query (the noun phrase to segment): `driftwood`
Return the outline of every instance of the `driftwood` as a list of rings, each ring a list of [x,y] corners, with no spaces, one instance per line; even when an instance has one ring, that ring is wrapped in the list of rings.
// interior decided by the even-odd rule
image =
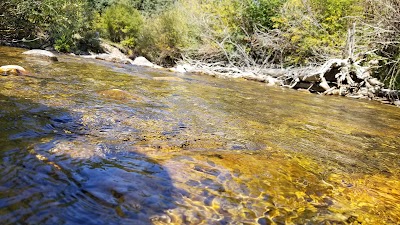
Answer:
[[[375,96],[378,91],[383,87],[383,84],[371,76],[371,67],[358,65],[362,62],[355,62],[350,58],[346,59],[333,59],[329,60],[321,66],[316,68],[309,68],[306,70],[296,71],[291,75],[291,79],[288,79],[292,88],[301,88],[304,86],[312,87],[309,90],[313,92],[317,92],[325,94],[335,94],[355,97],[353,96],[368,97]]]

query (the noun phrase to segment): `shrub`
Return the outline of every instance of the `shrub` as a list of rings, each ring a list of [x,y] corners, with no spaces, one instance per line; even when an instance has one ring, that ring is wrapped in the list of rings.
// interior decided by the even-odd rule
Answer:
[[[311,0],[307,2],[296,0],[290,0],[283,5],[279,16],[273,18],[275,28],[279,29],[283,32],[282,37],[283,41],[287,47],[284,53],[285,57],[285,62],[289,64],[306,64],[324,61],[332,57],[341,57],[346,43],[347,33],[347,28],[351,21],[353,15],[360,15],[361,8],[356,4],[358,0]]]
[[[114,42],[119,43],[131,48],[135,47],[136,38],[137,38],[143,24],[143,20],[141,14],[133,6],[122,4],[116,4],[107,8],[99,18],[98,18],[96,26],[100,31],[103,36]]]
[[[54,45],[55,49],[59,51],[73,51],[81,47],[76,45],[81,42],[74,40],[73,36],[77,36],[88,37],[86,33],[91,32],[91,24],[93,11],[89,6],[87,0],[44,0],[40,1],[36,0],[11,0],[0,3],[0,9],[7,20],[1,21],[0,25],[14,32],[10,39],[33,39],[38,38],[39,46],[33,46],[39,48],[41,44]],[[96,40],[86,40],[95,44]],[[95,47],[95,45],[89,45],[86,47]]]
[[[169,65],[173,64],[182,57],[182,53],[191,48],[197,45],[199,31],[197,25],[192,23],[190,17],[191,13],[181,4],[177,3],[174,8],[157,15],[150,16],[145,19],[145,24],[141,32],[135,49],[137,53],[146,56],[151,60],[160,64]]]
[[[95,51],[99,51],[99,41],[92,30],[93,11],[86,0],[76,0],[72,1],[57,1],[57,3],[53,5],[59,10],[57,14],[53,15],[52,21],[49,27],[49,32],[50,39],[54,41],[54,47],[57,51],[68,52],[72,51],[78,53],[90,50]]]
[[[272,29],[274,24],[272,18],[278,15],[279,9],[284,2],[284,0],[260,0],[256,1],[252,0],[247,0],[246,5],[244,9],[244,14],[243,16],[246,21],[247,25],[247,30],[251,31],[256,25],[264,29]]]

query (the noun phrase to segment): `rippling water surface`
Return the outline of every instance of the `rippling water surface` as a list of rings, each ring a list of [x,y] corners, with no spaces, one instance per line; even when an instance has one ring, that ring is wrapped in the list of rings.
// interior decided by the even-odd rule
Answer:
[[[261,83],[238,80],[230,80],[190,74],[182,75],[160,70],[154,70],[63,56],[56,63],[21,55],[22,49],[0,47],[0,65],[15,64],[25,67],[32,73],[28,76],[0,76],[0,224],[291,224],[400,224],[400,108],[369,101],[361,101],[337,97],[325,97],[284,89],[267,87]]]

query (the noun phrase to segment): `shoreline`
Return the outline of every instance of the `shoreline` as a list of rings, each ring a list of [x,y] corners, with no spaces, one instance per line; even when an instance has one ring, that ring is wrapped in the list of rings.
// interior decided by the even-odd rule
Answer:
[[[384,88],[383,83],[370,75],[370,68],[361,66],[353,62],[352,59],[333,59],[318,67],[308,67],[288,69],[264,68],[248,68],[242,69],[215,64],[208,64],[200,62],[181,62],[172,68],[165,68],[151,62],[144,57],[139,56],[132,60],[116,47],[102,42],[102,46],[105,53],[97,54],[89,53],[89,55],[76,55],[72,53],[60,53],[53,51],[47,51],[56,55],[68,55],[85,59],[92,59],[101,60],[118,64],[124,64],[155,69],[165,70],[181,74],[188,73],[201,74],[221,78],[244,79],[250,81],[262,82],[269,86],[278,86],[321,95],[336,95],[358,99],[365,99],[378,101],[384,104],[388,104],[400,107],[400,94],[399,90],[392,90]],[[355,65],[362,72],[359,74],[355,74],[351,71],[346,74],[342,73]],[[26,49],[20,46],[10,45],[4,45],[8,47],[16,47]]]
[[[207,75],[220,78],[225,78],[242,79],[264,83],[268,86],[274,86],[281,87],[322,95],[334,95],[352,98],[355,99],[363,99],[377,101],[384,104],[388,104],[400,107],[400,94],[399,90],[394,90],[383,88],[383,83],[371,76],[367,76],[359,83],[353,83],[354,89],[358,89],[357,91],[345,92],[344,88],[352,88],[348,84],[338,87],[331,84],[335,84],[332,80],[332,75],[325,77],[321,71],[325,64],[319,67],[312,67],[288,69],[272,69],[274,68],[262,69],[258,68],[241,70],[237,68],[219,67],[217,69],[208,67],[204,64],[199,67],[195,65],[185,64],[180,64],[179,67],[188,68],[185,72],[194,73]],[[328,70],[326,68],[324,73],[328,73],[332,70],[338,70],[335,67]],[[174,70],[168,69],[173,72],[177,72]],[[219,72],[222,70],[226,72]]]

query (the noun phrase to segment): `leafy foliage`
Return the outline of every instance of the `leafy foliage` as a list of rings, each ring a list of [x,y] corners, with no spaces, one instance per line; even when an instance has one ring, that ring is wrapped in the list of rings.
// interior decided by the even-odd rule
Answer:
[[[357,0],[312,0],[308,1],[290,0],[285,3],[278,17],[273,18],[275,23],[274,27],[283,31],[283,37],[288,46],[285,53],[286,57],[286,62],[290,64],[304,64],[314,62],[323,61],[330,57],[340,58],[346,43],[347,33],[347,29],[351,21],[347,18],[352,18],[353,14],[359,12],[360,8],[355,4]]]
[[[136,39],[143,23],[142,17],[138,10],[136,10],[133,6],[121,4],[116,4],[107,8],[99,18],[96,27],[100,30],[102,35],[107,38],[114,42],[121,43],[128,47],[134,47]]]
[[[272,29],[274,25],[273,18],[278,14],[280,6],[285,2],[282,0],[248,0],[244,10],[244,16],[248,24],[248,28],[251,29],[255,26],[260,26],[265,29]]]
[[[157,16],[149,17],[146,19],[145,24],[139,38],[138,43],[135,49],[138,54],[141,54],[158,63],[168,65],[173,65],[177,60],[181,58],[182,53],[187,49],[196,45],[199,32],[194,24],[190,24],[190,19],[185,9],[180,5],[174,8],[164,12]]]
[[[85,51],[89,48],[97,48],[96,40],[90,40],[82,41],[73,37],[85,37],[83,38],[93,37],[91,27],[92,15],[92,10],[89,8],[86,0],[45,0],[41,1],[37,0],[10,0],[1,4],[3,16],[10,19],[4,22],[7,22],[1,26],[6,27],[12,33],[9,38],[16,39],[28,38],[30,39],[39,38],[39,44],[47,44],[45,43],[55,44],[55,49],[62,51],[68,51],[81,50]],[[86,46],[85,43],[91,43]]]

